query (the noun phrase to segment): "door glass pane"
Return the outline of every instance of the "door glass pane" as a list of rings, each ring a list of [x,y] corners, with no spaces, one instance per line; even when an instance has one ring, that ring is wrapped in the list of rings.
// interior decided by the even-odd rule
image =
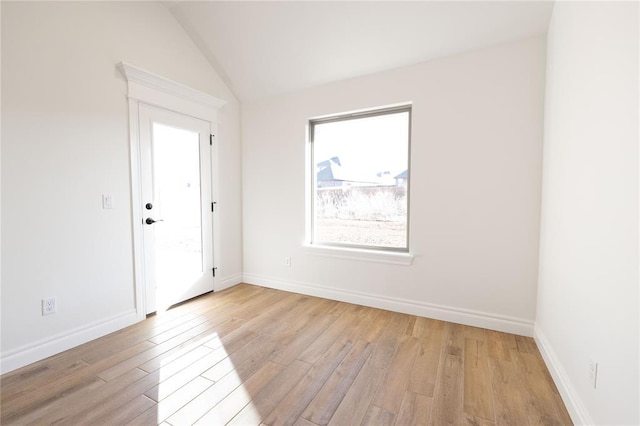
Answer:
[[[156,247],[156,271],[158,299],[175,300],[180,297],[179,290],[199,278],[203,272],[201,200],[199,133],[153,123],[153,166],[154,204],[151,217],[162,221],[154,224]]]

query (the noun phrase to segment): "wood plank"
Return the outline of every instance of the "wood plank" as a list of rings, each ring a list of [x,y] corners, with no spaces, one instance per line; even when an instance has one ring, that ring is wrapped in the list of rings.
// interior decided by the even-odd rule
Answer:
[[[532,338],[523,336],[515,336],[516,343],[518,352],[532,354],[539,354],[538,350],[534,340]]]
[[[381,310],[375,318],[371,323],[369,327],[365,329],[365,330],[359,339],[368,342],[373,343],[377,342],[384,332],[388,326],[394,315],[392,311]]]
[[[528,418],[525,407],[522,387],[514,363],[500,359],[490,358],[489,362],[491,378],[493,401],[494,399],[495,417],[496,425],[501,425],[528,424]]]
[[[443,367],[439,372],[434,395],[431,418],[429,424],[437,426],[448,425],[461,425],[463,421],[463,361],[461,357],[450,355],[443,351],[441,360]]]
[[[359,341],[354,344],[349,352],[328,379],[313,399],[307,406],[302,415],[306,419],[316,424],[321,425],[327,424],[358,374],[370,355],[373,349],[373,344],[363,341]]]
[[[433,397],[437,376],[438,368],[440,364],[440,359],[442,350],[441,346],[437,346],[437,343],[441,345],[442,341],[441,338],[439,342],[421,340],[416,359],[411,370],[410,378],[407,389],[413,392],[429,397]]]
[[[229,296],[233,298],[230,301],[241,306],[243,308],[248,307],[253,308],[271,303],[274,299],[272,298],[279,298],[282,296],[281,292],[276,291],[272,291],[263,287],[251,286],[244,284],[239,284],[243,286],[242,291],[229,292]]]
[[[234,331],[238,333],[248,330],[259,334],[265,334],[264,329],[266,324],[272,324],[281,321],[284,315],[288,313],[295,306],[306,301],[308,297],[290,293],[277,291],[282,297],[274,303],[265,306],[261,306],[253,311],[254,315],[249,315],[252,317],[246,320],[245,324]]]
[[[319,426],[301,417],[300,418],[299,417],[294,425],[295,426]],[[267,425],[263,423],[262,422],[260,426],[269,426]]]
[[[239,350],[231,354],[208,370],[202,374],[202,376],[216,382],[229,373],[233,372],[243,379],[249,377],[263,365],[265,361],[271,357],[281,346],[274,342],[270,336],[261,335],[248,343]]]
[[[148,374],[140,370],[136,369],[110,383],[103,382],[91,391],[93,392],[77,392],[66,396],[44,406],[42,410],[29,413],[29,420],[24,422],[29,424],[58,423],[64,423],[64,419],[68,418],[88,408],[99,404],[106,399],[111,397],[122,389],[139,380]],[[31,417],[32,414],[36,414],[36,416]]]
[[[119,407],[117,411],[106,413],[101,420],[97,420],[96,424],[113,424],[118,425],[127,423],[142,413],[149,409],[156,409],[156,403],[150,399],[143,395],[138,395],[128,402]]]
[[[157,402],[161,401],[187,384],[228,356],[224,348],[219,348],[187,366],[178,372],[147,391],[143,394]],[[213,383],[211,380],[205,379],[209,382]]]
[[[208,305],[201,305],[203,307],[194,319],[184,322],[177,326],[168,329],[162,333],[155,335],[147,340],[159,344],[176,336],[189,329],[207,324],[210,328],[219,326],[225,322],[235,314],[241,308],[241,304],[233,303],[217,303],[212,306]]]
[[[539,425],[555,425],[572,424],[564,405],[558,403],[557,399],[554,395],[554,391],[540,372],[540,365],[538,355],[524,352],[512,352],[512,356],[518,369],[518,375],[525,390],[525,406],[530,424]]]
[[[2,392],[5,399],[2,403],[2,421],[6,422],[11,418],[25,413],[43,405],[55,401],[56,396],[75,388],[103,369],[112,365],[129,356],[133,353],[137,353],[143,345],[137,344],[120,354],[116,354],[93,365],[89,365],[83,361],[75,361],[70,363],[67,369],[54,371],[53,375],[40,377],[41,381],[33,382],[29,385],[14,392]]]
[[[215,349],[222,348],[229,354],[234,352],[259,336],[257,333],[244,327],[244,323],[237,328],[228,334],[221,337],[217,337],[209,340],[202,345]]]
[[[100,389],[108,389],[115,392],[108,398],[95,398],[90,405],[84,405],[82,410],[74,410],[72,415],[67,415],[52,422],[52,423],[71,424],[95,424],[100,423],[100,420],[116,413],[120,408],[123,405],[140,395],[146,390],[156,384],[160,381],[160,375],[157,371],[150,374],[146,374],[138,380],[123,388],[115,389],[107,387],[108,383]]]
[[[417,320],[417,317],[414,315],[409,315],[409,321],[405,329],[404,334],[410,336],[412,335],[415,324]]]
[[[310,370],[311,365],[298,360],[284,368],[281,373],[263,387],[259,392],[255,393],[250,403],[245,406],[228,424],[231,425],[238,425],[259,424],[277,405],[302,378]]]
[[[196,423],[197,425],[232,424],[239,422],[243,424],[259,424],[263,416],[270,411],[269,406],[282,397],[308,370],[311,366],[298,360],[286,367],[269,361],[267,373],[253,380],[247,380],[244,386],[237,389],[226,398],[218,405],[208,412]]]
[[[297,324],[300,318],[304,318],[311,306],[313,306],[314,298],[307,296],[298,296],[288,308],[280,312],[277,318],[272,318],[272,321],[266,324],[262,323],[259,330],[260,333],[274,337],[281,337],[292,332],[290,328],[291,324]]]
[[[399,426],[409,425],[422,426],[427,425],[430,417],[432,405],[432,398],[410,391],[405,391],[399,413],[396,417],[395,424]]]
[[[38,380],[43,377],[52,377],[53,369],[42,361],[40,361],[8,373],[2,376],[1,388],[6,393],[5,396],[15,392],[16,388],[23,388],[29,385],[30,381]]]
[[[518,348],[516,340],[516,335],[513,334],[503,333],[502,336],[504,342],[507,347],[511,352],[519,350],[518,349]]]
[[[486,342],[473,339],[465,339],[464,366],[464,412],[473,416],[493,420],[495,417],[493,408],[492,391],[488,360]]]
[[[178,353],[176,357],[172,356],[167,358],[165,363],[163,362],[161,366],[153,371],[161,371],[163,379],[171,376],[182,371],[196,361],[213,352],[213,350],[204,346],[198,346],[185,353]]]
[[[395,414],[377,406],[371,405],[367,411],[362,421],[361,425],[366,426],[390,426],[394,424],[395,418]]]
[[[43,401],[38,406],[26,411],[22,411],[14,412],[12,417],[8,417],[1,423],[10,423],[23,424],[38,423],[40,419],[45,419],[51,416],[51,413],[55,413],[58,407],[66,405],[71,401],[80,399],[87,393],[91,393],[106,383],[97,377],[89,377],[86,382],[81,383],[71,389],[67,389],[60,394],[45,401]]]
[[[328,303],[321,302],[316,304],[298,306],[299,312],[289,312],[284,316],[271,324],[274,327],[269,332],[261,331],[261,333],[270,335],[279,343],[284,346],[288,345],[292,341],[302,333],[303,331],[323,317],[325,317],[323,322],[327,325],[335,321],[335,317],[322,314],[330,307],[337,302],[327,301]]]
[[[479,417],[473,416],[469,414],[465,413],[464,414],[463,425],[468,426],[494,426],[495,424],[493,421]]]
[[[386,371],[390,364],[397,347],[409,324],[410,316],[402,314],[394,314],[392,319],[377,343],[370,357],[362,368],[328,424],[341,425],[361,422],[369,408],[370,403],[377,391],[379,385],[386,375]]]
[[[103,416],[108,416],[108,411],[118,410],[120,406],[139,394],[143,394],[151,389],[184,369],[196,360],[202,358],[203,354],[210,353],[212,349],[201,346],[164,366],[160,369],[148,374],[141,379],[122,389],[107,400],[82,412],[66,420],[70,423],[99,423]]]
[[[86,362],[77,360],[70,363],[63,369],[57,371],[46,369],[46,373],[39,374],[35,376],[29,376],[28,383],[26,381],[24,387],[14,383],[13,390],[9,386],[6,390],[3,386],[3,391],[0,397],[3,409],[10,410],[15,406],[22,406],[25,399],[32,399],[34,395],[43,400],[53,397],[57,392],[46,391],[47,384],[49,384],[53,381],[67,385],[63,389],[71,388],[76,385],[75,377],[85,378],[75,373],[85,370],[90,366]]]
[[[318,336],[326,330],[335,320],[334,316],[326,315],[309,321],[305,327],[299,330],[293,338],[279,339],[275,341],[283,346],[271,356],[271,360],[287,366],[292,362],[316,340]]]
[[[215,349],[220,346],[216,345],[222,338],[235,330],[245,323],[245,320],[234,317],[229,317],[225,320],[218,323],[213,323],[209,322],[210,327],[205,327],[203,332],[190,339],[183,344],[196,345],[204,345]],[[153,369],[149,370],[153,372]]]
[[[457,324],[451,323],[447,323],[445,328],[444,349],[445,354],[459,357],[463,357],[464,348],[465,330],[465,326]]]
[[[412,336],[417,338],[422,339],[426,330],[427,329],[429,320],[426,318],[422,317],[418,317],[415,322],[411,334]]]
[[[342,315],[327,327],[322,334],[315,339],[304,351],[298,358],[302,361],[312,364],[318,361],[324,352],[344,333],[347,328],[353,324],[357,317],[357,307],[354,305],[345,305],[351,307],[342,311]]]
[[[342,315],[346,309],[352,306],[351,304],[342,302],[338,302],[335,306],[330,309],[327,313],[329,315],[337,316],[338,317]]]
[[[245,320],[250,320],[269,313],[271,307],[279,308],[282,304],[290,306],[293,301],[300,299],[300,295],[278,291],[270,290],[263,294],[260,298],[255,298],[247,300],[234,314],[236,316]]]
[[[377,342],[375,349],[372,354],[372,361],[375,366],[387,369],[397,348],[404,336],[412,316],[404,314],[395,313],[384,332]]]
[[[361,308],[357,311],[355,321],[346,328],[342,334],[336,340],[352,345],[359,340],[364,340],[363,335],[370,330],[371,325],[377,321],[380,316],[380,311],[376,309],[367,307],[358,307]]]
[[[125,359],[121,362],[106,369],[100,369],[98,376],[106,381],[110,381],[123,374],[133,369],[138,367],[148,361],[157,357],[163,357],[160,359],[165,359],[170,358],[166,361],[169,362],[177,357],[183,355],[184,346],[180,346],[202,332],[207,330],[206,326],[202,328],[197,327],[190,329],[184,333],[162,343],[152,347],[131,357]]]
[[[470,339],[479,341],[486,342],[487,338],[486,335],[486,330],[482,328],[467,326],[463,326],[464,332],[463,334],[465,339]]]
[[[420,347],[420,340],[410,335],[403,335],[397,350],[387,371],[384,379],[379,386],[376,395],[373,400],[373,405],[396,415],[399,411],[404,393],[408,386],[411,377],[412,369]]]
[[[201,377],[197,377],[180,388],[149,409],[132,419],[131,424],[143,425],[158,424],[168,419],[168,418],[212,386],[214,383]]]
[[[226,399],[229,395],[244,392],[245,386],[242,379],[235,373],[229,373],[220,380],[189,402],[184,406],[169,417],[168,422],[172,424],[192,424],[214,407]],[[273,373],[280,372],[280,368],[274,370],[273,365],[279,366],[278,364],[265,362],[260,369],[256,372],[257,378],[249,378],[250,383],[255,382],[259,378],[268,376]]]
[[[506,361],[511,361],[509,346],[505,337],[505,333],[502,333],[490,330],[486,330],[486,338],[488,354],[489,358],[498,359]]]
[[[165,423],[158,420],[158,412],[156,407],[152,407],[135,417],[125,424],[127,426],[142,426],[157,425]]]
[[[90,364],[95,364],[109,357],[117,354],[128,348],[133,344],[139,344],[143,343],[156,345],[148,340],[148,339],[161,332],[183,322],[197,318],[197,315],[189,314],[174,319],[170,322],[159,323],[159,317],[152,317],[144,322],[144,326],[132,326],[106,336],[99,340],[99,344],[89,345],[79,348],[76,356]]]
[[[291,390],[271,412],[268,416],[264,417],[264,422],[268,424],[289,425],[293,425],[300,416],[309,403],[316,395],[320,389],[351,349],[351,345],[340,342],[336,342],[327,350],[323,356]]]
[[[228,319],[232,312],[239,307],[230,304],[221,306],[218,310],[214,311],[207,316],[203,315],[198,316],[175,327],[169,329],[146,340],[148,340],[156,344],[160,344],[190,331],[192,336],[201,333],[197,332],[193,333],[192,329],[196,328],[203,331],[212,328]]]
[[[439,320],[431,319],[427,319],[427,325],[424,331],[423,340],[431,343],[434,347],[438,347],[438,348],[442,346],[446,327],[448,323]]]

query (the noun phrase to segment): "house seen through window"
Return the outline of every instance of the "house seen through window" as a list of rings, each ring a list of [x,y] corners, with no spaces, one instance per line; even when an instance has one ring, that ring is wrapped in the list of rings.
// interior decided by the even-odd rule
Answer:
[[[411,106],[403,106],[310,120],[311,156],[313,174],[311,216],[312,244],[333,245],[401,251],[408,251],[409,224],[408,219],[409,195],[409,159]]]

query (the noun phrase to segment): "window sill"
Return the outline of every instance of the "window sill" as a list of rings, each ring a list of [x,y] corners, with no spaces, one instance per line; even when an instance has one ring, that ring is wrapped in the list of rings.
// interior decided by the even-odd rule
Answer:
[[[305,254],[335,258],[382,263],[401,265],[410,266],[414,257],[411,253],[400,252],[384,251],[337,247],[317,245],[305,244],[304,247]]]

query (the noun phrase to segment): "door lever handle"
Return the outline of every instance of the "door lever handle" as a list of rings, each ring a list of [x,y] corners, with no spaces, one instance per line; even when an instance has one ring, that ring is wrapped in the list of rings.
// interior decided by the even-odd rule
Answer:
[[[155,220],[151,218],[147,218],[145,221],[146,224],[149,225],[154,224],[152,223],[163,221],[162,219],[158,220]]]

